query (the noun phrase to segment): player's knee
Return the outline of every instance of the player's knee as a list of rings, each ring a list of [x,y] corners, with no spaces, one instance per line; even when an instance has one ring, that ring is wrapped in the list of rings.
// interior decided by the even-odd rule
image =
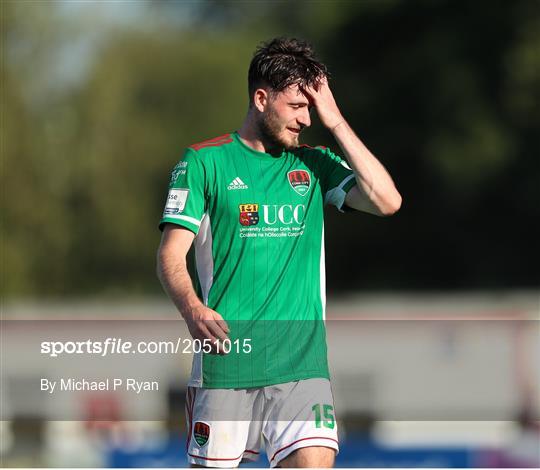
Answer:
[[[195,464],[194,464],[190,464],[190,468],[209,468],[203,465]],[[241,463],[249,462],[249,460],[244,460],[244,459],[239,463],[243,464]],[[236,467],[229,467],[232,468],[238,468]]]
[[[279,462],[278,467],[285,468],[304,468],[308,467],[315,468],[332,468],[334,464],[336,452],[333,448],[314,446],[312,447],[307,447],[298,449],[294,451],[285,458]]]

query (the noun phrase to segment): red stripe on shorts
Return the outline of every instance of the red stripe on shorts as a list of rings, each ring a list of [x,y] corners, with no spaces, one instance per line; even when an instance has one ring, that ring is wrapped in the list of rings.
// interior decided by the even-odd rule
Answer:
[[[194,458],[203,459],[201,460],[218,461],[222,461],[220,460],[227,461],[232,461],[237,460],[242,458],[244,453],[260,454],[259,453],[259,452],[246,449],[239,457],[233,458],[215,458],[199,456],[200,455],[188,454],[188,455]]]
[[[338,444],[338,441],[332,438],[326,437],[310,437],[306,438],[303,438],[295,441],[288,445],[283,447],[277,451],[276,451],[271,460],[271,462],[275,458],[277,454],[297,443],[301,441],[315,439],[325,439],[330,440]]]
[[[194,390],[196,390],[188,387],[186,399],[186,406],[188,422],[188,434],[186,442],[186,452],[188,452],[191,439],[192,427],[193,412]]]

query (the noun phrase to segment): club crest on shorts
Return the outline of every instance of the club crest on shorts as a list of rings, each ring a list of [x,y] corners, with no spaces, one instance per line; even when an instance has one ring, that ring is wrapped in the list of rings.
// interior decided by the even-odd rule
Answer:
[[[309,191],[310,185],[310,175],[307,171],[303,170],[294,170],[287,173],[289,183],[294,191],[303,196]]]
[[[257,225],[259,221],[259,214],[258,212],[259,204],[240,204],[239,207],[240,212],[240,216],[239,220],[241,225],[246,226]]]
[[[195,440],[200,447],[204,446],[208,441],[210,433],[210,426],[203,422],[198,421],[194,423],[193,434]]]

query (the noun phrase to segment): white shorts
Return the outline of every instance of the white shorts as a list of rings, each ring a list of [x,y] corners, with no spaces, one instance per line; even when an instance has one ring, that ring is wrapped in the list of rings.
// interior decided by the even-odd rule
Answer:
[[[229,468],[238,466],[242,460],[257,461],[263,444],[271,467],[275,466],[292,452],[302,447],[319,446],[329,447],[339,452],[337,432],[337,424],[334,413],[334,404],[330,383],[327,379],[315,378],[257,388],[241,389],[211,389],[188,387],[186,403],[186,412],[188,436],[186,446],[189,463],[210,467]]]

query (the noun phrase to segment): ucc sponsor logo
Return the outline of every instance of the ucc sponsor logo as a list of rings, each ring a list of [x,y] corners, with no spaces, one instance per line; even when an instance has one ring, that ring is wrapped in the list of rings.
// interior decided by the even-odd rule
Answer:
[[[260,206],[262,209],[264,223],[270,226],[280,222],[281,225],[302,224],[305,216],[305,205],[301,204],[295,205],[290,204],[278,205],[266,205],[264,204]],[[255,203],[245,203],[239,205],[240,215],[239,221],[241,225],[248,226],[253,225],[257,225],[259,221],[259,204]]]
[[[295,205],[285,204],[287,205],[262,205],[263,211],[263,220],[268,225],[273,225],[279,222],[284,225],[297,224],[302,224],[305,214],[305,205],[301,204]]]

